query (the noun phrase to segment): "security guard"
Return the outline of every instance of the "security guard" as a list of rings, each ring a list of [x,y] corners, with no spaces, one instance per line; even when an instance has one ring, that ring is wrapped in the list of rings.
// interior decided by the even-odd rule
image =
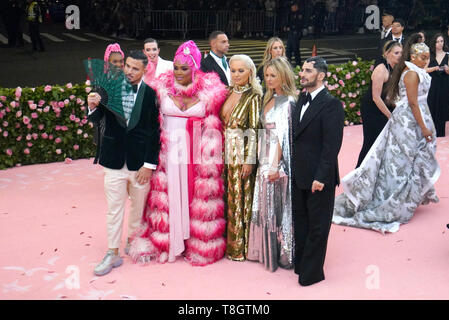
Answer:
[[[300,45],[300,41],[302,36],[303,22],[303,14],[299,10],[299,4],[295,1],[291,1],[291,10],[288,16],[288,20],[284,29],[288,34],[288,38],[286,52],[287,57],[293,65],[292,59],[292,55],[295,56],[295,65],[301,65]]]
[[[39,27],[40,23],[42,23],[42,15],[40,7],[37,2],[32,0],[28,0],[27,15],[27,20],[29,24],[29,30],[30,36],[32,43],[33,51],[36,51],[38,46],[40,52],[45,51],[41,37],[40,38]]]

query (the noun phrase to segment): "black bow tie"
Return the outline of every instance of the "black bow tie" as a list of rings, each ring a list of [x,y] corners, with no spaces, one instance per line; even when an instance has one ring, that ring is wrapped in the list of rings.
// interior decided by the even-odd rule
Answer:
[[[307,103],[311,104],[312,100],[311,94],[310,93],[306,93],[306,97],[305,95],[304,100],[302,104],[303,106],[307,104]]]
[[[394,38],[394,41],[400,41],[400,38]]]
[[[137,93],[138,85],[132,85],[133,93]]]

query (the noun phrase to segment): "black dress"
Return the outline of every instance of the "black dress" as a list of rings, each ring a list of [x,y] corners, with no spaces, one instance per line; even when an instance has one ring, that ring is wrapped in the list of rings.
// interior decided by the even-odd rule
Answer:
[[[427,99],[429,108],[436,128],[437,137],[441,137],[445,136],[445,124],[449,119],[449,75],[444,71],[435,71],[430,73],[432,80]],[[448,65],[449,53],[445,55],[445,56],[439,65],[435,57],[431,57],[429,64],[429,67],[441,66]]]
[[[361,115],[363,123],[363,145],[359,155],[357,164],[356,168],[359,167],[369,150],[375,141],[389,119],[384,115],[373,101],[372,92],[372,82],[371,82],[368,90],[362,98],[361,103]],[[388,71],[391,78],[392,71],[392,67],[388,64],[386,60],[382,58],[376,61],[375,68],[380,64],[384,64]],[[386,83],[384,83],[382,89],[381,99],[385,101],[386,94],[385,89],[386,87]]]

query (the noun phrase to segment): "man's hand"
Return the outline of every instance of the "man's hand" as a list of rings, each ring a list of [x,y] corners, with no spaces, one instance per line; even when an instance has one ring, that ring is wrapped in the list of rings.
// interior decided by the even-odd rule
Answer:
[[[91,92],[88,96],[87,100],[88,104],[88,107],[90,111],[94,110],[99,104],[101,100],[101,98],[99,94],[95,92]]]
[[[153,170],[145,167],[141,167],[138,171],[136,175],[136,179],[139,184],[143,185],[149,182],[152,175]]]
[[[324,187],[324,184],[316,180],[314,180],[312,184],[312,187],[311,190],[313,194],[315,191],[322,191]]]

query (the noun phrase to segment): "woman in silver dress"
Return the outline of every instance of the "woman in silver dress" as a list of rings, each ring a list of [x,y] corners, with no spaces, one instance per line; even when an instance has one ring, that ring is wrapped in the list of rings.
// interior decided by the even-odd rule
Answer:
[[[390,85],[387,89],[387,101],[394,101],[395,107],[388,122],[359,167],[351,172],[342,179],[344,193],[336,197],[334,208],[333,223],[362,228],[372,229],[383,233],[398,231],[400,224],[407,223],[413,216],[416,209],[419,205],[438,201],[434,186],[440,174],[440,168],[435,157],[436,149],[436,136],[435,127],[427,103],[427,96],[431,80],[425,69],[429,62],[429,48],[423,43],[412,44],[409,42],[404,49],[405,53],[393,73]]]
[[[280,57],[269,61],[264,67],[265,80],[267,91],[264,97],[260,118],[259,140],[258,147],[258,159],[259,165],[257,170],[251,218],[248,253],[248,260],[258,261],[264,264],[267,269],[273,272],[280,266],[284,268],[293,268],[293,235],[291,201],[290,147],[291,143],[291,110],[297,97],[294,76],[289,62],[284,58]]]

